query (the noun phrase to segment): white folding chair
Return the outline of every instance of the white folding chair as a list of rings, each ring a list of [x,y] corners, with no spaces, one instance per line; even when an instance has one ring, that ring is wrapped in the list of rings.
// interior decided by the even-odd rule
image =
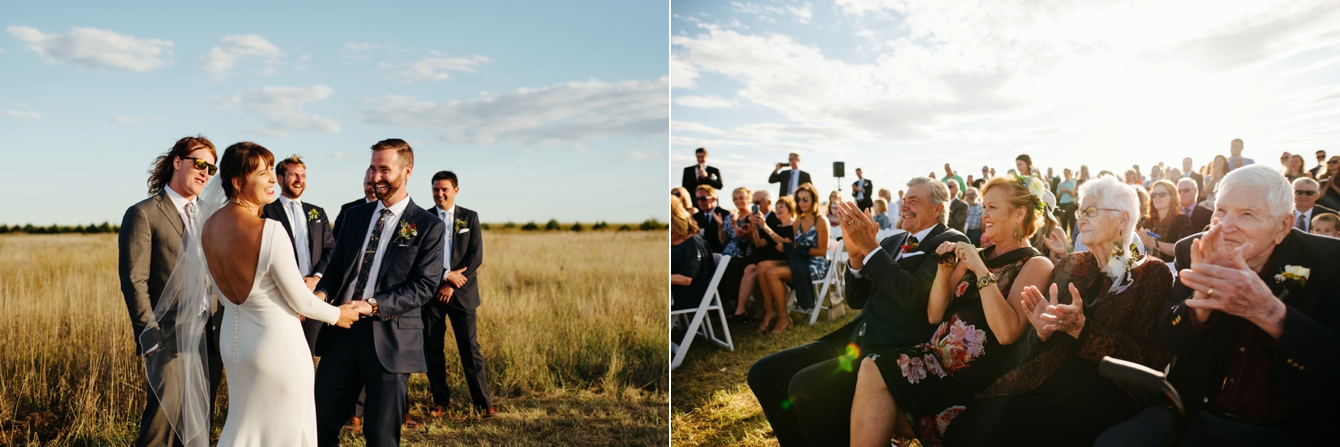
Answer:
[[[733,345],[719,293],[717,288],[732,256],[721,256],[706,292],[698,307],[689,309],[677,310],[672,310],[670,319],[682,321],[687,320],[688,324],[683,340],[679,343],[671,343],[672,358],[672,369],[677,368],[683,361],[695,337],[700,335],[727,350],[733,351]],[[710,311],[716,311],[720,319],[721,329],[724,340],[717,337],[710,318],[707,318]]]
[[[795,291],[791,289],[788,294],[788,310],[793,312],[810,313],[809,324],[813,325],[817,320],[820,310],[829,309],[832,313],[832,308],[839,305],[845,301],[844,292],[842,286],[842,277],[839,273],[845,264],[839,255],[843,253],[843,241],[830,242],[831,247],[825,256],[829,263],[829,267],[824,277],[817,279],[812,278],[810,286],[814,289],[816,294],[814,306],[810,309],[803,309],[797,306]],[[831,288],[835,288],[834,298],[829,306],[823,303],[828,299],[828,292]]]

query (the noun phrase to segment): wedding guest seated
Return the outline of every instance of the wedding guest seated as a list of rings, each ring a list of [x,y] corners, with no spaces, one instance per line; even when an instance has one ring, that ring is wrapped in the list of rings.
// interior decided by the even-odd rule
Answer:
[[[1011,351],[1004,374],[977,395],[980,399],[947,422],[944,445],[1090,445],[1105,428],[1134,416],[1153,396],[1150,392],[1100,377],[1097,364],[1105,355],[1128,360],[1162,371],[1170,357],[1157,342],[1154,323],[1172,286],[1171,273],[1165,263],[1131,249],[1138,213],[1138,201],[1132,189],[1113,176],[1105,176],[1085,183],[1079,190],[1080,212],[1077,223],[1080,238],[1091,251],[1068,254],[1053,270],[1047,295],[1033,286],[1025,289],[1023,302],[1031,327]]]
[[[1181,445],[1335,445],[1340,442],[1333,425],[1340,416],[1337,354],[1340,350],[1340,304],[1334,293],[1340,286],[1339,240],[1296,231],[1290,205],[1291,186],[1283,176],[1267,166],[1252,165],[1229,172],[1220,185],[1214,222],[1208,232],[1179,241],[1176,248],[1177,281],[1156,321],[1158,341],[1177,357],[1167,379],[1178,391],[1186,408],[1188,425]],[[1097,444],[1107,446],[1157,445],[1170,433],[1174,416],[1164,405],[1156,405],[1105,432]]]
[[[790,316],[787,310],[787,295],[784,284],[790,284],[797,295],[798,305],[817,305],[810,285],[813,278],[823,278],[827,272],[829,261],[826,257],[829,241],[828,237],[829,227],[826,217],[820,215],[817,200],[817,192],[813,184],[803,183],[794,194],[796,207],[798,211],[792,226],[794,244],[783,244],[788,256],[787,261],[763,261],[757,268],[760,287],[769,306],[766,311],[758,332],[766,331],[771,327],[774,333],[784,332],[791,324]]]
[[[748,217],[751,213],[750,207],[751,191],[746,187],[739,187],[732,191],[732,202],[735,207],[728,215],[718,231],[718,237],[726,241],[721,254],[732,256],[732,260],[727,266],[717,288],[724,300],[738,297],[746,266],[758,262],[752,259],[755,246],[753,236],[754,228]]]
[[[1311,230],[1311,222],[1314,216],[1327,213],[1335,215],[1340,215],[1336,210],[1317,204],[1320,187],[1316,181],[1310,178],[1303,177],[1292,181],[1294,207],[1292,212],[1295,220],[1294,227],[1306,232]]]
[[[789,238],[783,237],[779,234],[789,234],[795,207],[794,202],[790,197],[784,197],[778,201],[776,211],[774,211],[770,192],[764,188],[754,192],[752,203],[759,208],[749,216],[749,220],[755,230],[749,234],[754,245],[753,253],[749,259],[744,260],[745,267],[741,276],[739,289],[737,294],[736,311],[728,319],[739,322],[744,322],[750,319],[746,307],[749,297],[754,296],[757,289],[757,268],[759,263],[766,261],[784,261],[786,257],[783,247],[783,242],[789,242]],[[755,316],[761,316],[764,306],[761,294],[758,298],[760,305],[756,307]],[[775,234],[778,240],[772,239]]]
[[[1196,200],[1199,189],[1194,179],[1190,178],[1181,178],[1177,183],[1179,201],[1181,208],[1181,213],[1188,216],[1190,224],[1190,232],[1194,233],[1204,231],[1209,224],[1213,213],[1208,207],[1200,205]]]
[[[1340,209],[1340,181],[1335,181],[1336,177],[1340,176],[1340,155],[1333,155],[1326,161],[1325,168],[1318,176],[1316,180],[1320,183],[1321,192],[1317,203],[1332,209]]]
[[[677,310],[695,308],[701,303],[716,268],[716,262],[705,239],[698,235],[699,230],[691,214],[685,209],[680,201],[671,200],[671,273],[670,277],[671,287],[672,309]]]
[[[980,219],[986,235],[997,243],[981,251],[967,242],[944,242],[933,252],[941,259],[930,292],[927,310],[928,322],[939,326],[929,340],[917,345],[867,354],[860,366],[854,399],[851,409],[851,441],[853,446],[886,446],[895,433],[902,438],[918,438],[923,445],[937,445],[944,432],[939,419],[949,419],[972,403],[975,394],[995,380],[1007,356],[1007,348],[1030,327],[1021,301],[1017,299],[1026,286],[1044,287],[1052,272],[1052,263],[1029,244],[1029,238],[1037,231],[1046,209],[1040,197],[1035,196],[1023,182],[1037,178],[996,177],[984,184],[984,211]]]
[[[1181,207],[1180,196],[1177,191],[1177,187],[1169,180],[1159,180],[1152,184],[1149,192],[1150,198],[1150,213],[1137,226],[1136,234],[1149,252],[1167,263],[1173,261],[1175,244],[1184,237],[1193,233],[1191,219],[1179,211]]]
[[[1310,233],[1312,234],[1336,238],[1340,238],[1340,217],[1335,214],[1326,213],[1322,213],[1316,215],[1312,220]]]
[[[763,357],[749,370],[748,383],[782,446],[813,445],[848,445],[850,413],[862,351],[876,351],[917,344],[929,339],[935,328],[927,319],[927,301],[937,269],[935,256],[929,255],[931,249],[947,241],[966,242],[966,237],[944,225],[949,197],[946,185],[932,178],[920,177],[910,180],[901,208],[903,232],[877,242],[877,226],[871,217],[859,211],[854,204],[844,203],[839,208],[850,269],[845,273],[847,302],[852,308],[864,310],[841,328],[813,342]],[[873,345],[866,340],[879,340]]]
[[[694,205],[694,199],[692,194],[686,189],[682,187],[676,187],[671,190],[671,197],[680,200],[684,203],[684,208],[692,214],[696,214],[698,211]]]
[[[873,209],[873,214],[872,216],[875,222],[879,224],[879,229],[882,230],[892,228],[892,224],[887,214],[888,208],[888,204],[886,200],[881,198],[875,200],[872,207]]]
[[[725,221],[731,212],[717,206],[717,190],[711,186],[703,184],[694,191],[698,212],[693,214],[693,218],[701,231],[701,235],[708,244],[713,253],[721,253],[728,241],[724,231]]]
[[[831,227],[837,227],[835,216],[835,210],[837,206],[841,201],[841,193],[835,190],[830,193],[828,200],[824,206],[826,211],[826,217]]]

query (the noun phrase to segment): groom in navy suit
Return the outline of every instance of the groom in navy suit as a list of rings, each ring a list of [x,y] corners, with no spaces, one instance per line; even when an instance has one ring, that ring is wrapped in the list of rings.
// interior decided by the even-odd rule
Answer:
[[[365,299],[374,311],[348,329],[325,327],[317,339],[316,355],[323,357],[316,371],[315,386],[319,446],[338,446],[340,428],[352,417],[359,392],[366,386],[364,434],[368,446],[399,446],[401,425],[407,409],[407,387],[409,374],[426,372],[421,308],[433,297],[443,273],[444,223],[412,202],[405,187],[413,169],[413,150],[404,140],[390,139],[373,144],[369,173],[378,201],[350,208],[324,276],[317,285],[314,293],[333,304]]]

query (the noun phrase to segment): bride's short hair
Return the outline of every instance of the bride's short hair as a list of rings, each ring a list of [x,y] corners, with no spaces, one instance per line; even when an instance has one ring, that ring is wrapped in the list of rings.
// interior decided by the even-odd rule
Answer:
[[[253,142],[238,142],[226,148],[218,164],[221,185],[227,198],[236,199],[237,192],[231,180],[238,178],[243,180],[242,185],[246,185],[246,177],[263,166],[267,169],[274,167],[274,157],[271,151]]]

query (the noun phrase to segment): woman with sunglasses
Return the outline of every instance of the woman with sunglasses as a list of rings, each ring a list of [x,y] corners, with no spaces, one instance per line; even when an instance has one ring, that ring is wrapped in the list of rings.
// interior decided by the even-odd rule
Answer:
[[[944,445],[1093,445],[1094,439],[1108,427],[1132,417],[1155,397],[1149,392],[1104,378],[1098,374],[1098,363],[1105,355],[1136,362],[1161,371],[1171,358],[1158,341],[1154,325],[1174,282],[1167,264],[1151,256],[1142,256],[1132,248],[1139,204],[1133,189],[1114,177],[1103,176],[1080,187],[1079,238],[1091,251],[1067,254],[1052,272],[1046,298],[1040,289],[1026,286],[1021,302],[1031,324],[1009,355],[1003,373],[977,395],[981,398],[948,423]]]
[[[1193,232],[1190,218],[1180,212],[1181,208],[1180,198],[1173,183],[1168,180],[1159,180],[1152,185],[1149,192],[1150,200],[1149,214],[1138,223],[1136,234],[1148,251],[1167,263],[1173,261],[1176,242]]]
[[[672,198],[681,201],[684,209],[691,215],[695,214],[699,211],[694,206],[694,200],[692,194],[686,189],[682,187],[676,187],[672,189],[671,194]]]
[[[1325,170],[1319,173],[1320,193],[1321,195],[1316,204],[1333,209],[1340,209],[1340,182],[1335,180],[1337,176],[1340,176],[1340,155],[1330,157],[1326,162]]]
[[[1008,347],[1030,327],[1019,297],[1026,286],[1044,286],[1052,271],[1052,263],[1030,245],[1030,239],[1040,226],[1047,208],[1036,193],[1046,189],[1041,180],[1030,177],[996,177],[984,184],[982,221],[983,235],[997,242],[992,246],[981,250],[965,242],[946,241],[934,250],[941,260],[930,291],[927,312],[928,322],[940,325],[928,343],[866,355],[860,367],[851,412],[851,438],[853,446],[888,445],[890,437],[919,438],[923,445],[938,445],[946,423],[973,401],[974,395],[996,378],[1007,357]]]
[[[786,248],[789,253],[789,261],[766,261],[758,266],[759,287],[763,292],[767,308],[758,332],[766,331],[771,326],[774,333],[784,332],[792,323],[787,308],[787,295],[783,284],[790,284],[797,294],[799,303],[811,302],[814,306],[813,290],[810,286],[810,278],[823,278],[830,264],[826,256],[829,240],[829,222],[819,211],[816,189],[812,183],[805,183],[800,185],[794,195],[797,212],[793,223],[794,245]],[[776,326],[772,327],[775,318]]]

